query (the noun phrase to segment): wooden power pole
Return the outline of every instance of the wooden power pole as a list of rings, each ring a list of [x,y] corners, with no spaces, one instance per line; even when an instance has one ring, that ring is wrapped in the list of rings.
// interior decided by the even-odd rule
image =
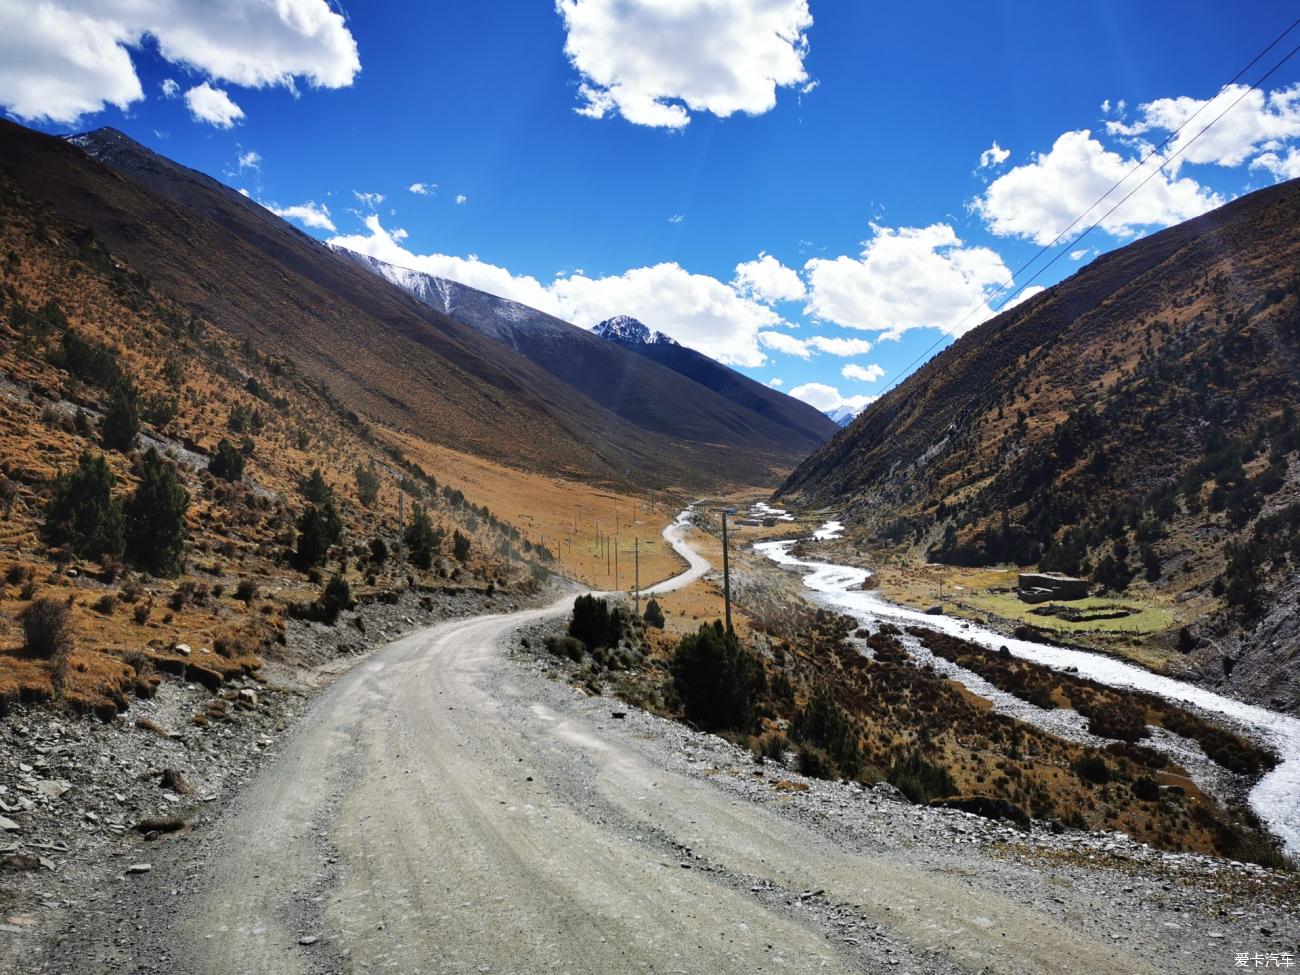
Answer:
[[[635,609],[637,616],[641,615],[639,606],[640,602],[639,573],[639,535],[635,540],[635,602]]]
[[[731,634],[733,630],[731,608],[731,599],[729,575],[729,563],[727,509],[725,506],[722,511],[724,590],[725,624],[727,634]]]

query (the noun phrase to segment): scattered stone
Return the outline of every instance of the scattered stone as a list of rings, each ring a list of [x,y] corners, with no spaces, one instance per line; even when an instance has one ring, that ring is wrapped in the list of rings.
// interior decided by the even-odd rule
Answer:
[[[15,832],[21,830],[21,826],[16,822],[3,816],[0,816],[0,830]]]
[[[309,946],[317,943],[319,939],[319,935],[304,935],[298,939],[298,944],[305,946]]]
[[[135,827],[135,831],[143,833],[173,833],[185,828],[186,822],[182,817],[174,816],[170,817],[154,817],[141,820]]]
[[[151,863],[136,863],[128,866],[125,872],[128,875],[132,875],[148,873],[153,869]]]

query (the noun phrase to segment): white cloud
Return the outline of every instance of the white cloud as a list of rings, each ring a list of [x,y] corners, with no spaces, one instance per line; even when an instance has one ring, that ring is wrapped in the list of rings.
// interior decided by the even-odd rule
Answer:
[[[675,263],[663,263],[650,267],[635,268],[618,275],[592,279],[578,273],[558,279],[550,286],[567,319],[581,326],[590,326],[617,313],[626,313],[721,362],[741,366],[761,366],[767,359],[757,343],[760,331],[785,324],[778,314],[763,304],[744,297],[723,282],[706,275],[691,273]]]
[[[1296,178],[1300,177],[1300,149],[1291,146],[1284,155],[1272,151],[1263,153],[1251,162],[1251,169],[1264,169],[1273,175],[1278,181]]]
[[[237,159],[238,166],[241,171],[247,169],[260,169],[262,158],[259,153],[253,150],[239,153]]]
[[[633,124],[678,129],[690,124],[690,109],[727,117],[735,113],[762,114],[775,106],[777,88],[807,83],[803,61],[808,49],[806,33],[813,21],[805,0],[555,0],[567,33],[564,52],[581,77],[579,113],[597,119],[615,112]]]
[[[464,194],[458,194],[455,198],[455,203],[458,205],[465,205],[468,201],[468,197]]]
[[[877,400],[879,396],[871,395],[843,396],[836,387],[816,382],[811,382],[794,387],[789,391],[789,395],[796,397],[824,412],[828,412],[843,407],[848,407],[856,413]]]
[[[768,381],[768,385],[774,388],[778,388],[784,385],[784,381],[778,377],[773,377]]]
[[[758,259],[738,264],[733,285],[740,293],[756,300],[769,302],[800,300],[805,297],[806,291],[803,283],[796,271],[784,265],[771,255],[760,252]]]
[[[981,153],[979,157],[979,168],[996,167],[1002,165],[1010,156],[1010,150],[1000,147],[995,139],[992,146]]]
[[[992,315],[986,300],[989,291],[1011,276],[1001,258],[989,248],[964,246],[950,225],[938,224],[923,228],[888,228],[872,224],[873,237],[866,242],[860,257],[842,256],[832,259],[813,258],[806,263],[810,291],[806,311],[818,318],[852,328],[882,331],[885,337],[896,338],[906,330],[921,327],[949,329],[961,326],[960,335]]]
[[[225,90],[213,87],[206,81],[186,91],[185,101],[192,118],[219,128],[229,128],[244,118],[244,112],[229,96]]]
[[[1037,154],[1030,163],[1016,167],[998,177],[972,205],[994,234],[1019,237],[1047,245],[1086,210],[1090,213],[1077,224],[1080,230],[1098,219],[1133,190],[1160,165],[1154,156],[1095,208],[1088,209],[1131,170],[1136,162],[1104,148],[1087,129],[1062,133],[1049,152]],[[1163,227],[1194,217],[1224,203],[1220,196],[1189,178],[1179,178],[1167,172],[1158,172],[1129,199],[1101,222],[1100,228],[1119,238],[1128,237],[1149,226]]]
[[[408,187],[408,191],[417,195],[432,195],[436,192],[437,184],[420,182],[414,182]]]
[[[842,357],[867,354],[874,346],[871,341],[859,338],[845,338],[816,335],[807,339],[807,344],[818,351]]]
[[[166,78],[160,84],[160,89],[164,98],[172,99],[178,96],[180,92],[180,86],[173,78]]]
[[[415,254],[400,243],[405,232],[384,229],[377,214],[365,216],[366,234],[334,236],[329,242],[400,266],[447,278],[531,306],[587,328],[618,314],[628,314],[725,364],[757,367],[768,361],[759,343],[759,333],[787,324],[771,308],[738,294],[731,286],[715,278],[689,272],[674,262],[635,268],[621,274],[592,278],[580,270],[558,275],[548,284],[471,256],[466,258],[443,254]]]
[[[770,331],[763,331],[758,334],[759,344],[764,347],[806,360],[811,357],[811,351],[806,343],[784,332]]]
[[[366,192],[353,190],[353,194],[356,200],[364,206],[372,210],[376,209],[380,205],[384,202],[385,198],[384,194],[376,192]]]
[[[0,0],[0,104],[18,117],[29,120],[70,123],[110,105],[123,109],[145,97],[130,53],[141,48],[147,35],[165,61],[191,69],[211,80],[251,87],[279,85],[292,89],[300,77],[316,88],[348,86],[360,69],[356,44],[343,18],[327,0],[251,0],[142,2],[131,0]],[[171,97],[177,93],[163,82],[164,96]]]
[[[685,214],[675,213],[667,219],[670,224],[681,224],[685,219]]]
[[[262,204],[271,212],[283,218],[296,220],[306,226],[328,231],[335,232],[336,228],[331,219],[328,208],[322,204],[318,204],[313,201],[309,201],[305,203],[286,207],[279,207],[273,204]]]
[[[1004,311],[1009,310],[1026,301],[1038,294],[1046,290],[1046,287],[1041,285],[1031,285],[1026,287],[1011,299],[1000,306],[999,311]]]
[[[1279,142],[1300,136],[1300,84],[1267,93],[1240,85],[1228,86],[1209,100],[1187,97],[1163,98],[1139,105],[1133,123],[1114,121],[1105,123],[1110,135],[1132,138],[1172,132],[1196,116],[1163,151],[1169,154],[1182,152],[1174,166],[1183,163],[1212,163],[1235,168],[1259,150],[1274,148]]]
[[[1087,256],[1089,252],[1088,248],[1081,248],[1070,252],[1069,259],[1076,262]]]
[[[863,382],[872,383],[876,382],[885,375],[885,370],[877,364],[869,364],[864,367],[854,363],[850,363],[843,366],[840,374],[845,378]]]

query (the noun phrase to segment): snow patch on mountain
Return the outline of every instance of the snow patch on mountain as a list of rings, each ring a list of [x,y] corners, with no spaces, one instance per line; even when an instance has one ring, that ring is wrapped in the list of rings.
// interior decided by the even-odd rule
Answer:
[[[659,331],[654,331],[638,320],[628,315],[617,315],[598,324],[591,329],[593,333],[603,338],[625,345],[644,345],[648,344],[677,345],[676,341],[669,336]]]

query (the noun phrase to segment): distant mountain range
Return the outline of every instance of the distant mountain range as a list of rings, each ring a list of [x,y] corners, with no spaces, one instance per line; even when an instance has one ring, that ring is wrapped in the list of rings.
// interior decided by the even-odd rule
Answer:
[[[54,138],[0,119],[0,156],[20,188],[83,226],[197,318],[295,363],[304,376],[361,423],[375,424],[514,467],[594,482],[694,490],[715,486],[770,483],[775,471],[792,468],[828,431],[815,424],[785,424],[688,384],[685,393],[672,373],[617,366],[601,352],[616,346],[562,322],[536,336],[506,318],[522,309],[468,289],[458,290],[457,316],[447,314],[430,295],[418,296],[333,250],[217,180],[168,160],[113,129],[100,129],[67,139]],[[572,363],[574,382],[567,381],[557,360],[573,351],[571,333],[586,336],[585,356]],[[541,348],[558,334],[566,338],[544,366]],[[599,375],[616,391],[600,390]]]
[[[773,467],[792,466],[834,432],[835,426],[810,405],[754,381],[627,316],[617,316],[587,331],[537,309],[434,275],[395,266],[369,256],[337,248],[337,252],[404,289],[434,309],[464,323],[519,354],[622,419],[648,431],[702,444],[727,444],[749,451],[752,460]]]
[[[842,406],[825,412],[825,415],[835,423],[837,427],[842,428],[847,427],[857,416],[862,411],[853,409],[847,406]]]

